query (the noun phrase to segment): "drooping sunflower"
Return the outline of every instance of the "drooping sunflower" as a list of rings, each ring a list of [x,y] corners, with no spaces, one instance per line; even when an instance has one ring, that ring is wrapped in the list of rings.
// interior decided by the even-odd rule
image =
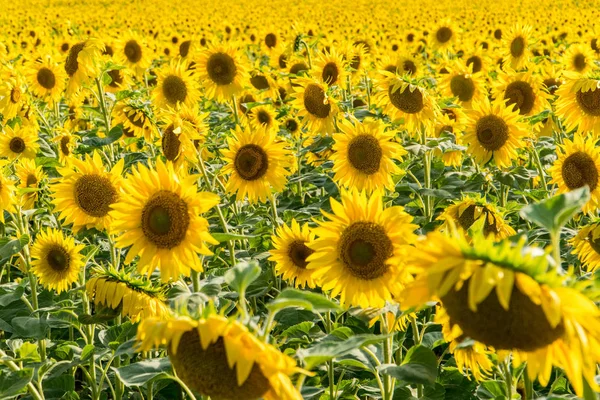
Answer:
[[[444,222],[440,229],[446,231],[454,227],[468,231],[478,220],[483,219],[483,233],[485,237],[492,235],[495,239],[499,240],[507,238],[516,234],[515,230],[508,224],[504,220],[502,212],[493,204],[488,202],[480,196],[474,197],[465,197],[461,200],[457,201],[452,205],[448,206],[437,219]]]
[[[557,116],[561,117],[568,130],[577,129],[579,133],[585,133],[593,130],[596,134],[600,133],[600,80],[584,78],[580,78],[575,74],[564,72],[566,82],[561,85],[556,92],[558,98],[555,104]]]
[[[582,265],[587,271],[594,272],[600,267],[600,222],[593,222],[591,223],[579,228],[577,235],[571,239],[570,243],[574,248],[572,254],[577,255]]]
[[[247,116],[249,123],[253,130],[258,131],[267,132],[271,131],[277,133],[279,130],[279,123],[276,118],[277,114],[275,110],[272,106],[268,105],[261,105],[252,108],[248,111]]]
[[[319,54],[318,57],[313,66],[312,74],[314,78],[328,85],[329,87],[334,86],[346,86],[347,69],[346,62],[343,58],[342,54],[338,53],[335,49],[330,49],[330,51],[325,51]]]
[[[263,398],[267,400],[301,400],[302,397],[290,380],[290,376],[301,371],[292,358],[281,353],[271,345],[260,341],[243,325],[235,319],[229,319],[217,314],[213,311],[206,311],[198,320],[185,316],[174,315],[165,319],[153,318],[143,319],[137,331],[138,351],[148,351],[166,344],[172,364],[181,380],[193,390],[203,395],[224,400],[257,400]]]
[[[152,142],[155,138],[156,130],[152,122],[147,110],[143,105],[139,105],[132,102],[123,102],[119,102],[113,107],[112,116],[114,125],[123,124],[123,135],[126,137],[144,137],[146,141]]]
[[[382,108],[384,113],[389,116],[392,121],[403,120],[404,126],[410,135],[415,137],[419,137],[419,132],[423,129],[429,127],[433,124],[437,114],[438,108],[432,98],[424,88],[413,84],[403,78],[385,71],[380,72],[386,77],[380,81],[380,91],[375,97],[375,102]]]
[[[413,232],[418,227],[412,223],[412,217],[404,211],[403,207],[397,206],[384,209],[381,191],[375,191],[368,198],[365,192],[341,190],[341,203],[333,198],[330,199],[333,214],[321,211],[328,220],[320,223],[314,230],[317,238],[307,246],[315,252],[307,258],[308,264],[307,268],[312,271],[312,275],[332,297],[340,295],[340,303],[350,306],[369,307],[382,307],[386,302],[394,299],[412,278],[402,259],[416,237]]]
[[[228,101],[243,90],[244,84],[249,80],[249,76],[246,67],[242,61],[239,51],[232,45],[213,45],[199,55],[195,68],[201,81],[205,88],[205,92],[207,97],[221,101]]]
[[[416,278],[402,294],[403,307],[420,306],[431,300],[440,299],[455,334],[463,335],[501,352],[512,351],[515,366],[526,361],[530,379],[538,378],[541,385],[548,385],[553,366],[562,368],[577,394],[582,396],[584,379],[595,391],[599,388],[594,380],[597,363],[600,359],[600,310],[593,301],[598,295],[597,290],[587,283],[575,283],[571,276],[560,274],[554,269],[549,270],[548,254],[540,249],[524,247],[525,237],[516,245],[508,240],[496,242],[493,237],[474,236],[469,240],[458,229],[445,234],[435,231],[420,240],[406,262],[414,268]]]
[[[494,95],[497,100],[503,100],[508,108],[512,108],[518,112],[520,116],[532,116],[550,108],[548,100],[550,96],[542,89],[542,82],[540,78],[530,72],[524,72],[518,73],[511,71],[508,73],[499,74],[498,80],[494,89]]]
[[[73,157],[67,167],[57,169],[63,178],[49,186],[53,193],[53,203],[60,214],[60,218],[65,218],[65,224],[73,224],[73,230],[77,231],[83,228],[95,228],[99,230],[108,229],[110,222],[109,210],[119,197],[119,189],[122,183],[121,175],[124,164],[124,159],[119,160],[113,167],[111,171],[107,172],[102,162],[99,152],[94,152],[93,156],[87,155],[82,161]]]
[[[0,223],[5,224],[4,211],[12,212],[15,205],[15,189],[14,182],[6,176],[0,168]],[[0,162],[0,167],[4,166],[2,162]]]
[[[520,121],[518,112],[510,109],[501,101],[489,102],[486,98],[483,102],[473,104],[473,109],[467,113],[468,121],[466,132],[463,138],[463,143],[468,146],[467,152],[474,157],[475,161],[482,166],[492,159],[499,168],[509,167],[517,156],[517,150],[525,146],[524,138],[528,135],[527,127]]]
[[[337,125],[341,132],[333,135],[334,143],[333,148],[335,152],[331,158],[334,164],[333,171],[335,173],[334,180],[346,188],[354,188],[370,192],[380,189],[394,190],[393,176],[401,174],[401,169],[395,164],[394,160],[400,161],[402,156],[408,153],[394,139],[397,131],[391,130],[386,131],[386,125],[381,121],[367,118],[362,123],[357,120],[343,120]]]
[[[159,109],[163,109],[168,106],[172,108],[177,108],[180,104],[184,104],[192,108],[197,102],[200,96],[200,92],[196,81],[191,73],[188,69],[186,63],[180,63],[172,62],[157,72],[157,85],[152,94],[152,99],[155,106]]]
[[[0,137],[0,157],[6,157],[12,160],[19,158],[34,159],[39,148],[37,132],[30,126],[21,126],[17,125],[13,128],[6,124]]]
[[[66,75],[65,70],[55,63],[50,55],[45,55],[29,64],[27,73],[29,85],[35,96],[48,100],[52,104],[60,100],[63,91],[65,87]]]
[[[312,271],[306,268],[308,264],[307,257],[315,252],[306,245],[316,237],[309,227],[307,223],[302,226],[293,218],[290,226],[283,224],[278,227],[276,233],[272,236],[272,240],[274,249],[270,250],[271,257],[268,259],[276,263],[275,272],[288,282],[293,282],[294,286],[301,288],[305,287],[314,288],[316,284],[312,276]]]
[[[311,133],[320,133],[330,135],[334,132],[334,119],[339,110],[337,103],[330,93],[328,85],[309,78],[296,78],[294,81],[294,98],[291,103],[294,108],[298,110],[298,114]]]
[[[138,272],[149,276],[156,268],[160,268],[161,280],[165,282],[172,278],[177,280],[181,273],[188,277],[191,269],[202,272],[202,265],[198,254],[212,255],[206,244],[219,244],[208,232],[208,221],[200,215],[219,203],[219,196],[208,192],[197,192],[196,182],[197,177],[193,175],[178,176],[171,163],[164,164],[160,159],[153,168],[138,164],[123,184],[118,202],[111,205],[112,210],[109,214],[112,219],[111,230],[118,234],[115,245],[120,248],[129,248],[125,261],[130,264],[136,256],[140,257],[137,266]]]
[[[72,237],[66,237],[61,230],[49,229],[39,233],[31,249],[32,263],[32,271],[38,279],[41,285],[51,290],[55,290],[60,293],[69,289],[72,284],[78,280],[80,271],[83,266],[83,258],[80,252],[85,246],[75,244],[75,239]]]
[[[94,276],[86,282],[86,290],[90,299],[97,305],[101,305],[118,311],[124,316],[128,316],[133,322],[137,322],[143,319],[155,317],[160,318],[166,317],[170,311],[165,301],[165,288],[152,285],[151,282],[135,278],[123,271],[117,271],[112,268],[94,270]]]
[[[102,51],[104,46],[101,41],[94,39],[88,39],[71,46],[64,63],[64,69],[68,77],[68,81],[66,95],[70,96],[76,92],[82,84],[86,82],[91,78],[96,77],[99,73],[98,61],[100,60]]]
[[[450,73],[445,75],[440,86],[445,95],[457,98],[460,104],[467,108],[474,102],[478,102],[487,94],[483,75],[479,73],[471,73],[467,67],[458,62],[455,62]]]
[[[585,45],[580,44],[570,45],[563,58],[563,65],[568,69],[580,74],[584,74],[594,67],[594,60],[597,58],[591,48]]]
[[[116,47],[114,56],[121,66],[122,65],[128,67],[133,74],[139,77],[142,77],[147,68],[150,66],[152,58],[152,54],[151,50],[140,35],[133,32],[128,32],[122,39],[116,43]]]
[[[583,213],[593,212],[599,208],[600,202],[600,187],[599,183],[600,175],[600,149],[595,146],[595,139],[591,138],[587,138],[582,135],[575,134],[573,140],[564,139],[564,145],[557,147],[557,159],[553,165],[549,170],[552,179],[550,183],[554,183],[558,185],[557,193],[565,193],[587,185],[590,189],[591,195],[590,199],[583,207]]]
[[[41,189],[41,183],[45,176],[41,166],[36,167],[35,160],[23,159],[15,165],[15,172],[20,182],[18,187],[23,189],[36,190],[34,191],[27,191],[21,195],[21,206],[25,209],[30,209],[34,208],[34,205],[38,198],[38,190]]]
[[[529,46],[531,39],[532,30],[531,26],[525,25],[517,24],[511,28],[508,33],[502,36],[502,48],[504,49],[505,55],[503,60],[505,64],[509,65],[514,70],[518,70],[524,66],[529,59],[531,52]]]
[[[228,143],[228,149],[222,151],[223,159],[226,164],[222,169],[222,173],[229,176],[225,187],[229,193],[236,194],[237,201],[242,201],[247,197],[249,202],[253,203],[260,202],[266,202],[272,191],[279,192],[284,189],[289,173],[289,169],[293,163],[291,152],[287,149],[285,142],[277,140],[275,132],[251,132],[238,126],[231,137],[227,139]]]

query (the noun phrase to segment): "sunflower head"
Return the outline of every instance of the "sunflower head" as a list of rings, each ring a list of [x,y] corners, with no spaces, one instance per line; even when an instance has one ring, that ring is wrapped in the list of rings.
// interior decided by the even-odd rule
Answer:
[[[308,243],[315,239],[315,237],[307,223],[302,226],[293,218],[290,226],[284,224],[278,227],[274,236],[272,237],[274,249],[270,251],[271,255],[270,259],[276,263],[276,272],[288,281],[292,281],[296,287],[306,287],[315,288],[315,282],[311,275],[311,271],[306,268],[308,264],[307,258],[315,252],[308,247]]]

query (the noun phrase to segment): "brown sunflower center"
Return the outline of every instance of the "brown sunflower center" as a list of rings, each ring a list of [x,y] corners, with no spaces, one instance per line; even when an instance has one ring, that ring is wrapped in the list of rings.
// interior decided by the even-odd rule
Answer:
[[[76,44],[72,46],[66,59],[65,62],[64,68],[69,77],[73,76],[78,70],[79,66],[78,61],[78,55],[83,49],[86,43],[82,42]]]
[[[169,75],[164,79],[162,88],[163,94],[169,103],[176,104],[180,102],[184,102],[186,99],[188,90],[185,82],[179,77],[175,75]]]
[[[298,128],[298,124],[296,120],[294,119],[289,119],[285,122],[285,126],[287,130],[291,133],[292,133],[296,132]]]
[[[310,84],[305,87],[303,98],[304,106],[309,113],[318,118],[327,118],[330,114],[331,109],[331,105],[326,101],[325,93],[322,87],[316,84]]]
[[[587,64],[586,59],[584,54],[578,53],[573,58],[572,63],[573,61],[573,66],[576,70],[580,72],[582,71],[586,68]]]
[[[413,61],[409,60],[405,60],[402,64],[402,65],[404,72],[406,72],[412,75],[416,73],[417,69],[417,67],[415,63]]]
[[[269,113],[267,111],[263,110],[259,110],[256,116],[257,120],[259,121],[261,125],[269,125],[271,122],[271,117]]]
[[[505,310],[500,304],[495,290],[491,291],[490,295],[477,305],[477,312],[473,312],[469,307],[468,294],[470,281],[466,281],[460,290],[456,291],[452,290],[442,298],[442,302],[447,311],[452,325],[458,324],[466,336],[497,349],[507,350],[516,349],[526,351],[533,351],[548,345],[553,342],[564,334],[564,326],[562,321],[555,327],[551,326],[541,306],[534,303],[527,295],[522,293],[514,284],[512,291],[509,310]]]
[[[580,90],[576,92],[576,99],[578,104],[583,110],[586,114],[591,115],[596,117],[600,116],[600,89],[590,90],[584,92]]]
[[[140,113],[135,111],[136,110],[130,110],[125,112],[124,113],[124,114],[129,122],[133,124],[136,127],[142,128],[144,126],[144,122],[145,118],[142,116],[140,116]]]
[[[480,214],[479,218],[484,218],[484,223],[483,232],[486,237],[490,234],[498,234],[499,230],[496,217],[492,212],[485,207],[481,207],[483,208],[481,215]],[[476,205],[469,205],[457,219],[458,224],[465,230],[468,230],[476,221],[475,217]],[[492,221],[490,224],[490,219]]]
[[[423,100],[423,96],[420,90],[416,89],[411,92],[408,87],[403,90],[401,89],[394,90],[392,85],[387,92],[391,103],[398,109],[406,113],[410,114],[414,114],[419,112],[423,109],[424,105]]]
[[[110,180],[108,178],[94,174],[81,176],[74,184],[74,195],[75,201],[79,207],[87,214],[94,217],[103,217],[107,215],[110,210],[110,206],[117,200],[117,192]]]
[[[549,94],[554,94],[558,88],[561,84],[562,83],[558,80],[554,78],[548,78],[543,81],[543,84],[547,87]]]
[[[382,150],[377,139],[370,135],[359,135],[352,139],[348,146],[348,159],[351,165],[362,173],[369,175],[375,174],[379,169],[382,157]]]
[[[270,87],[269,83],[267,79],[264,75],[255,75],[257,76],[253,76],[250,80],[250,82],[253,86],[255,88],[258,90],[262,90],[267,89]]]
[[[269,165],[268,156],[262,147],[253,144],[249,144],[240,148],[237,152],[235,157],[234,166],[239,176],[243,179],[249,181],[257,180],[263,177],[267,173]]]
[[[62,153],[67,156],[70,154],[70,150],[68,146],[70,142],[70,141],[69,137],[65,135],[66,136],[62,136],[60,142],[60,148]]]
[[[297,268],[305,269],[308,264],[306,260],[315,251],[307,247],[304,241],[296,240],[289,245],[288,250],[288,255],[290,259]]]
[[[186,57],[188,54],[190,49],[191,43],[191,41],[190,40],[186,40],[181,43],[179,47],[179,53],[181,57]]]
[[[471,56],[471,57],[467,59],[466,64],[468,66],[472,66],[472,69],[473,73],[477,73],[477,72],[481,71],[483,64],[481,58],[477,56]]]
[[[390,64],[386,66],[385,65],[384,70],[393,74],[396,74],[398,69],[396,65],[392,64]]]
[[[561,170],[564,182],[569,189],[572,190],[588,185],[592,191],[598,186],[598,172],[594,160],[586,153],[578,151],[568,156],[564,161]]]
[[[43,67],[38,70],[37,75],[36,74],[37,82],[45,89],[50,90],[54,88],[56,84],[56,80],[54,72],[46,67]]]
[[[132,39],[132,40],[127,41],[125,45],[124,50],[125,55],[129,62],[134,63],[134,64],[138,62],[142,59],[142,49],[140,45],[137,41]]]
[[[437,30],[436,34],[436,38],[438,42],[443,44],[448,42],[452,37],[453,35],[453,31],[448,27],[442,27]]]
[[[190,222],[187,203],[175,193],[167,190],[161,190],[153,195],[147,202],[142,210],[141,223],[142,229],[146,238],[160,249],[170,249],[176,247],[185,239]]]
[[[452,92],[454,96],[458,97],[460,101],[466,102],[470,101],[473,97],[475,90],[475,86],[472,79],[464,75],[457,75],[451,78],[450,87]]]
[[[521,57],[524,53],[526,45],[525,40],[523,37],[520,36],[513,39],[510,45],[510,52],[513,57],[517,58]]]
[[[505,121],[501,118],[495,115],[488,115],[479,119],[476,124],[476,130],[478,142],[488,151],[496,151],[503,147],[509,137],[509,129]]]
[[[24,140],[19,137],[15,137],[10,140],[9,145],[10,150],[14,153],[21,153],[26,150],[26,145]]]
[[[287,67],[287,56],[284,54],[280,54],[278,58],[278,64],[281,69],[283,69]]]
[[[46,259],[47,263],[54,271],[58,272],[62,272],[68,270],[70,265],[70,256],[68,252],[61,246],[57,245],[53,245],[47,254]]]
[[[276,46],[277,42],[277,37],[276,35],[272,33],[268,33],[265,37],[265,45],[266,43],[267,47],[272,48]]]
[[[21,98],[21,91],[17,88],[16,87],[12,89],[10,95],[10,99],[13,104],[15,104],[19,102]]]
[[[174,131],[174,127],[171,123],[165,130],[162,137],[161,144],[163,153],[166,159],[170,161],[173,161],[177,159],[180,153],[181,142],[178,136]]]
[[[28,174],[26,178],[26,186],[29,187],[33,187],[37,185],[38,181],[37,176],[36,178],[35,174]]]
[[[506,89],[504,94],[504,98],[508,107],[515,105],[520,115],[527,115],[532,111],[536,98],[533,89],[529,83],[524,81],[516,81],[509,84]]]
[[[372,222],[355,222],[348,227],[342,233],[338,247],[338,255],[348,272],[357,278],[365,280],[372,280],[380,277],[388,271],[389,267],[386,262],[393,253],[393,245],[382,226]]]
[[[220,52],[211,55],[207,62],[207,72],[211,80],[215,83],[220,86],[231,84],[234,80],[237,72],[237,68],[234,60],[230,55]]]
[[[338,79],[339,74],[339,70],[335,62],[329,62],[323,67],[322,76],[323,81],[330,85],[332,85],[336,83]]]
[[[300,62],[295,64],[290,67],[290,74],[299,75],[301,72],[308,71],[308,67],[304,62]]]
[[[180,378],[192,389],[203,395],[216,400],[236,400],[240,399],[251,400],[256,400],[263,397],[270,389],[269,380],[264,376],[258,363],[254,363],[248,377],[241,386],[237,386],[237,377],[236,370],[229,367],[227,356],[227,351],[222,336],[205,349],[202,348],[198,331],[194,329],[182,335],[175,354],[170,354],[170,358]]]

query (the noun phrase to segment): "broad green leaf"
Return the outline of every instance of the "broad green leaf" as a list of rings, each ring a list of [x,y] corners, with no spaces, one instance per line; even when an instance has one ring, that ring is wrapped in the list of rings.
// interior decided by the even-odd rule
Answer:
[[[123,134],[123,129],[122,125],[117,125],[111,129],[106,137],[102,138],[96,136],[90,137],[85,138],[82,142],[83,145],[93,147],[100,147],[108,145],[118,140]]]
[[[392,365],[384,365],[380,368],[380,372],[385,375],[390,375],[397,379],[409,383],[434,385],[437,375],[437,358],[433,352],[428,348],[422,345],[418,345],[411,348],[407,353],[403,360],[402,365],[398,366]]]
[[[259,277],[261,273],[261,269],[256,261],[251,261],[249,262],[242,262],[238,263],[232,268],[226,272],[224,276],[225,280],[233,289],[239,293],[245,292],[249,285]]]
[[[320,294],[291,288],[288,288],[283,291],[273,300],[267,306],[271,312],[277,312],[285,308],[292,307],[301,308],[306,310],[318,312],[337,311],[342,310],[339,305]]]
[[[5,370],[0,372],[0,399],[6,399],[14,397],[25,392],[27,384],[30,382],[33,376],[33,369],[23,369],[15,372]]]
[[[24,288],[21,286],[17,286],[14,290],[11,291],[7,291],[6,293],[0,295],[0,306],[5,306],[19,299],[20,299],[24,292]]]
[[[80,361],[82,362],[86,361],[92,357],[95,349],[95,346],[92,344],[87,344],[83,349],[80,357]]]
[[[18,351],[20,359],[27,359],[33,361],[40,361],[41,359],[40,355],[38,352],[38,345],[34,343],[24,342],[21,346]]]
[[[504,381],[494,380],[489,380],[481,383],[477,389],[476,394],[479,399],[493,399],[495,400],[506,399],[506,387]]]
[[[169,373],[171,370],[171,364],[169,358],[156,358],[142,361],[116,369],[115,371],[123,383],[128,387],[137,386],[142,386],[152,380],[169,378]]]
[[[314,346],[306,349],[301,349],[297,351],[297,356],[304,360],[307,369],[311,369],[318,365],[338,357],[348,354],[354,350],[370,344],[374,344],[385,340],[388,336],[384,335],[365,334],[363,335],[357,335],[343,341],[335,340],[321,341]]]
[[[28,244],[30,239],[28,235],[23,235],[16,239],[12,240],[5,244],[0,247],[0,265],[6,263],[11,256],[20,252],[22,248]]]
[[[13,328],[13,337],[30,338],[39,340],[45,338],[49,327],[45,320],[31,317],[17,317],[12,319],[11,324]]]

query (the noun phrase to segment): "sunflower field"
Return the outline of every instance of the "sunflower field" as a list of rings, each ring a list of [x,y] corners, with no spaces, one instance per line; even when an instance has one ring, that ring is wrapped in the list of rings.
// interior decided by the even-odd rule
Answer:
[[[386,0],[219,0],[4,0],[0,2],[0,366],[0,399],[180,400],[425,400],[600,399],[600,4],[595,1],[422,0],[409,2]]]

